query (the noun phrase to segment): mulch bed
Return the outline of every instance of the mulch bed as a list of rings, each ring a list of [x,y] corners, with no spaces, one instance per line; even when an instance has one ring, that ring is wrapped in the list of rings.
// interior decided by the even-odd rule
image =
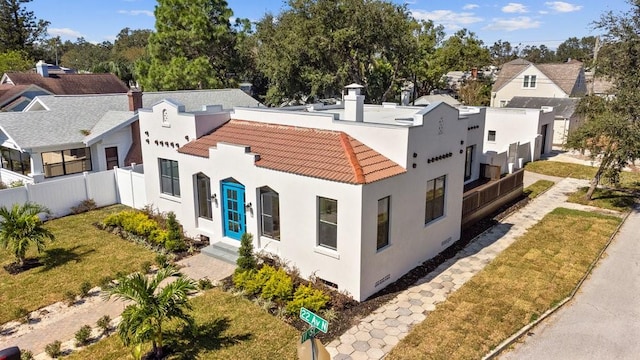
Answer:
[[[512,202],[503,206],[490,215],[462,231],[460,239],[438,255],[426,261],[380,291],[362,302],[353,301],[345,302],[342,295],[327,288],[332,298],[331,302],[338,301],[340,305],[337,312],[337,318],[330,321],[327,334],[319,333],[316,337],[326,344],[339,337],[349,329],[360,322],[364,318],[383,305],[427,275],[467,246],[474,238],[495,225],[502,219],[517,210],[525,206],[531,199],[523,195]],[[284,320],[302,332],[308,329],[309,325],[297,317],[290,317]],[[222,279],[223,287],[228,289],[233,286],[232,277]]]

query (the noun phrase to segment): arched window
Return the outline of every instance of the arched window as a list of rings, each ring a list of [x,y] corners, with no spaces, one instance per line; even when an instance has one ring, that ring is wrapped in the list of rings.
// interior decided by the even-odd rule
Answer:
[[[260,202],[261,224],[261,235],[267,237],[277,240],[280,240],[280,226],[279,203],[279,197],[278,193],[268,187],[264,187],[260,189]]]
[[[205,175],[199,172],[196,176],[196,187],[197,197],[198,215],[199,217],[211,220],[212,218],[211,193],[210,178]]]

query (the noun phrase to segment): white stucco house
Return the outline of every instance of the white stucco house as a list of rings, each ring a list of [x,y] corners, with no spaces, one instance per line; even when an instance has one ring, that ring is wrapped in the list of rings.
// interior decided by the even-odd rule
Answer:
[[[239,89],[157,92],[142,93],[134,91],[118,94],[82,95],[53,95],[37,96],[20,112],[0,112],[0,154],[2,158],[0,172],[0,179],[7,184],[14,181],[39,182],[64,176],[73,176],[84,172],[101,171],[142,162],[137,110],[145,104],[152,104],[168,96],[181,101],[191,110],[200,108],[202,104],[217,103],[228,109],[238,106],[260,106],[257,101]]]
[[[230,111],[211,105],[198,111],[190,111],[178,101],[165,99],[139,111],[142,152],[147,200],[162,211],[174,211],[190,236],[208,237],[211,243],[238,247],[243,232],[253,233],[255,249],[275,253],[299,268],[303,276],[314,274],[328,284],[347,291],[357,300],[364,300],[424,261],[436,255],[460,238],[462,185],[479,177],[484,109],[468,109],[462,112],[442,102],[425,107],[412,107],[365,105],[358,85],[350,85],[342,105],[317,105],[287,109],[239,108]]]
[[[519,168],[522,164],[539,159],[541,155],[550,152],[552,148],[552,143],[555,114],[553,107],[543,107],[537,109],[531,108],[486,108],[483,150],[484,154],[483,163],[501,166],[502,172],[510,172],[515,168]]]
[[[553,108],[555,116],[554,118],[552,144],[560,146],[564,145],[569,134],[577,129],[584,122],[584,117],[576,112],[576,109],[580,100],[579,98],[554,98],[532,97],[513,97],[509,103],[509,108],[538,109],[545,107],[549,108]]]
[[[508,107],[511,99],[516,96],[527,97],[559,98],[580,97],[587,93],[584,67],[582,63],[576,60],[572,60],[566,63],[535,64],[523,59],[515,59],[503,65],[492,88],[491,97],[491,107]]]

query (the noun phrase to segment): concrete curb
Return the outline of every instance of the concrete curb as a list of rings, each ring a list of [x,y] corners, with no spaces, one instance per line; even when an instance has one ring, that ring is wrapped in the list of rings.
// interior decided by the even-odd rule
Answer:
[[[621,227],[626,221],[631,212],[635,210],[635,205],[634,208],[626,213],[619,225],[616,228],[605,245],[598,254],[598,256],[593,260],[585,273],[568,297],[563,300],[558,304],[544,313],[537,319],[522,328],[517,332],[505,340],[483,357],[482,360],[486,360],[493,359],[519,338],[566,304],[568,302],[573,299],[575,295],[581,287],[584,282],[591,274],[594,268],[619,232]]]

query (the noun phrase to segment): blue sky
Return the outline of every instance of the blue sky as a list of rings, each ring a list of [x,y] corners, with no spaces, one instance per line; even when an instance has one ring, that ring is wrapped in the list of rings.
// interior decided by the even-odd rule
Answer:
[[[600,17],[603,12],[611,10],[615,12],[628,9],[628,4],[623,0],[594,0],[540,1],[520,0],[509,1],[449,0],[399,0],[394,2],[401,4],[406,3],[416,19],[431,19],[436,23],[444,25],[448,33],[453,33],[456,29],[467,28],[476,33],[488,46],[499,40],[508,41],[515,45],[545,45],[554,48],[561,42],[572,36],[579,37],[596,34],[591,28],[591,23]],[[117,33],[124,27],[135,29],[145,28],[154,29],[153,11],[156,4],[154,0],[34,0],[26,6],[35,13],[36,17],[50,21],[49,33],[53,36],[59,35],[64,39],[74,40],[81,36],[90,42],[113,41]],[[228,4],[234,12],[234,16],[258,20],[268,11],[277,14],[285,5],[285,0],[228,0]]]

